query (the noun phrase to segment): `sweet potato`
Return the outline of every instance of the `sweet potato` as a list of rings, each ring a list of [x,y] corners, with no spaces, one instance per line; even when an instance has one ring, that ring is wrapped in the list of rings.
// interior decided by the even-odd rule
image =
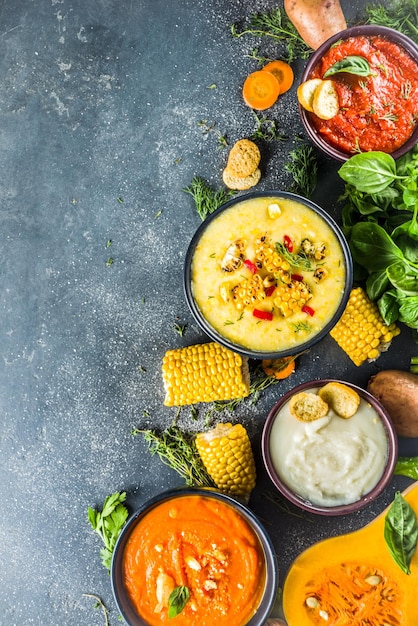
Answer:
[[[383,370],[370,378],[367,388],[370,393],[384,406],[393,422],[396,431],[399,436],[406,437],[418,437],[418,375],[409,372],[394,370]]]
[[[333,35],[347,28],[346,20],[341,7],[339,0],[284,0],[284,8],[290,20],[306,44],[315,50],[325,41]]]

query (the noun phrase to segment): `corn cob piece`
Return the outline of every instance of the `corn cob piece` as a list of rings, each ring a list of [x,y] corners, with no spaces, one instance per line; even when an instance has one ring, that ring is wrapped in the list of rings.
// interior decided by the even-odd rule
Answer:
[[[162,372],[166,394],[164,402],[165,406],[178,406],[206,402],[229,400],[248,396],[250,392],[250,379],[248,365],[248,359],[233,352],[215,342],[211,342],[167,351],[163,359]]]
[[[386,326],[376,304],[369,299],[366,293],[361,287],[352,290],[345,310],[335,327],[331,330],[330,335],[346,353],[356,366],[360,366],[366,361],[374,361],[390,346],[392,339],[400,333],[400,329],[394,323]]]
[[[243,424],[219,423],[215,428],[209,431],[197,434],[196,439],[196,447],[208,473],[221,491],[227,494],[248,500],[250,494],[256,483],[256,475],[255,464],[250,440]]]

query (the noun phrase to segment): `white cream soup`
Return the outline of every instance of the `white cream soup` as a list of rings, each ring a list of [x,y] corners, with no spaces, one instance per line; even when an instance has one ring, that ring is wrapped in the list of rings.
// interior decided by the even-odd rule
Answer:
[[[348,419],[341,418],[330,409],[325,417],[309,422],[301,422],[291,414],[287,402],[277,414],[271,430],[269,448],[272,461],[279,476],[289,487],[303,498],[315,504],[323,506],[333,506],[355,502],[373,489],[383,474],[387,459],[388,444],[386,432],[382,423],[372,406],[362,398],[359,407],[354,416]]]
[[[345,262],[339,241],[323,218],[306,206],[296,201],[279,197],[263,197],[244,201],[226,210],[210,223],[197,244],[192,261],[192,291],[197,305],[209,324],[227,339],[248,349],[264,352],[287,350],[302,344],[318,333],[331,319],[341,300],[345,283]]]

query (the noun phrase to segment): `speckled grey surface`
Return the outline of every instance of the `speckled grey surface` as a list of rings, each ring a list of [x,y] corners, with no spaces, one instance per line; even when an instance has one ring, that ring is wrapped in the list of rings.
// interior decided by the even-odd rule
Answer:
[[[206,340],[190,315],[183,295],[182,271],[187,245],[200,222],[191,197],[182,191],[196,174],[217,187],[222,185],[221,173],[228,151],[220,146],[219,137],[225,135],[230,145],[255,131],[255,118],[240,98],[243,79],[257,64],[248,56],[256,46],[264,56],[280,57],[280,49],[270,41],[249,38],[232,39],[230,25],[258,10],[269,10],[276,5],[268,0],[0,0],[0,172],[1,275],[0,476],[2,511],[0,529],[0,626],[92,626],[105,623],[103,614],[85,594],[97,594],[108,608],[110,625],[120,623],[112,597],[109,577],[99,560],[100,541],[87,524],[87,506],[100,507],[107,494],[126,489],[130,511],[167,487],[182,485],[182,480],[155,457],[150,457],[143,439],[130,433],[135,426],[168,427],[177,411],[163,407],[161,359],[167,349]],[[259,442],[264,419],[277,398],[295,384],[312,378],[335,376],[364,386],[372,373],[388,366],[406,370],[415,347],[406,328],[390,350],[374,364],[355,369],[329,336],[301,359],[293,378],[267,391],[256,405],[244,404],[229,418],[244,421],[252,437],[260,477],[250,504],[266,525],[278,554],[281,580],[297,554],[317,539],[359,527],[388,505],[395,490],[411,482],[397,477],[376,503],[360,513],[335,520],[287,512],[268,498],[273,493],[260,461]],[[283,167],[301,132],[293,87],[268,113],[288,139],[259,145],[263,153],[261,189],[287,189],[293,181]],[[319,183],[313,199],[339,220],[338,196],[341,190],[336,164],[321,157]],[[204,424],[205,408],[200,409],[198,421],[193,423],[186,408],[179,417],[180,425],[197,428]],[[341,1],[349,20],[360,14],[362,2]],[[417,441],[400,441],[401,453],[418,454]],[[175,322],[187,327],[182,338],[174,329]],[[293,64],[297,78],[303,62]]]

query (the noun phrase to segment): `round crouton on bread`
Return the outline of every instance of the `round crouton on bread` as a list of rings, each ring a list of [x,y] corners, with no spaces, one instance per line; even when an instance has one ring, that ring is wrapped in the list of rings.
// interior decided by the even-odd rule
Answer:
[[[223,180],[226,186],[234,190],[246,190],[256,185],[260,181],[261,177],[261,172],[258,167],[253,173],[248,176],[244,177],[240,177],[234,176],[226,168],[223,172]]]
[[[244,178],[252,175],[257,169],[260,163],[261,157],[260,151],[257,145],[252,141],[248,139],[241,139],[234,144],[230,151],[226,167],[228,175],[240,178]]]
[[[315,90],[312,104],[313,112],[320,118],[326,120],[333,118],[339,112],[339,103],[338,94],[333,80],[322,80]]]
[[[339,382],[331,382],[326,384],[318,391],[318,395],[323,399],[336,414],[343,418],[347,419],[351,417],[356,413],[360,403],[360,396],[355,390]]]
[[[319,78],[314,78],[303,82],[299,86],[297,90],[297,97],[299,102],[304,109],[310,112],[313,112],[313,101],[315,92],[317,88],[323,81]]]
[[[312,392],[299,392],[292,397],[289,402],[289,409],[291,414],[301,421],[306,422],[310,422],[321,418],[327,415],[329,408],[327,403],[318,395]]]

